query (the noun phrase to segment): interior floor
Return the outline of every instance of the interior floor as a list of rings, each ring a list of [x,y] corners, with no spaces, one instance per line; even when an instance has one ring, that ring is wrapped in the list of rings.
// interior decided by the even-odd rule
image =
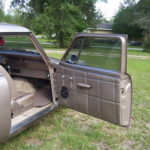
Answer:
[[[20,115],[26,111],[29,110],[34,107],[44,107],[51,103],[52,101],[52,95],[51,88],[49,80],[39,79],[31,78],[27,78],[12,76],[14,77],[12,77],[17,90],[17,96],[15,100],[11,101],[12,113],[12,117],[16,117],[16,116]]]

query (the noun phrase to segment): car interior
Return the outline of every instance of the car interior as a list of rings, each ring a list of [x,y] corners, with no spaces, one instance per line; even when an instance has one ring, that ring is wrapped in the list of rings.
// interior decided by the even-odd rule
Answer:
[[[11,112],[12,122],[11,120],[12,126],[31,116],[49,106],[52,105],[52,94],[48,68],[40,55],[41,54],[37,54],[28,52],[15,52],[5,51],[5,52],[1,50],[0,53],[0,74],[2,74],[6,78],[9,85],[10,94]]]

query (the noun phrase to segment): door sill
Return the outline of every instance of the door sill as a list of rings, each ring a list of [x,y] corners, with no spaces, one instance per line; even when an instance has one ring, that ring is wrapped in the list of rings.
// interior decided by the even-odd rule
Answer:
[[[23,130],[25,130],[25,129],[33,124],[33,122],[37,120],[44,115],[45,115],[51,111],[56,107],[52,102],[51,104],[49,104],[43,107],[33,107],[27,111],[16,117],[15,117],[11,120],[11,124],[10,137],[11,137],[17,134]]]

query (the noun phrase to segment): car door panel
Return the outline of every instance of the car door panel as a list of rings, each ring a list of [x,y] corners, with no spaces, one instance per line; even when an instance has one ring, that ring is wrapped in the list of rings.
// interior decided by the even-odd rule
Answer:
[[[113,72],[112,76],[104,75],[108,73],[106,72],[108,71],[102,73],[102,72],[97,70],[96,72],[89,71],[89,69],[86,70],[85,67],[82,72],[82,66],[80,69],[80,66],[76,67],[75,67],[71,64],[67,64],[63,62],[62,61],[60,65],[55,67],[56,71],[57,78],[54,83],[59,85],[58,91],[57,92],[59,96],[58,101],[61,104],[67,107],[78,111],[104,120],[109,122],[123,126],[128,126],[131,106],[131,83],[130,78],[127,74],[123,79],[117,75],[115,77]],[[69,94],[68,98],[62,98],[62,97],[60,93],[63,86],[64,86],[66,86],[69,90]],[[91,86],[91,88],[84,88],[78,87],[78,83],[86,84]],[[66,84],[62,85],[62,76],[65,76],[64,83]],[[68,79],[73,78],[73,80],[71,81]],[[72,82],[72,87],[71,85],[70,81],[71,82]]]
[[[114,48],[118,51],[117,54],[113,53],[108,55],[106,50],[103,55],[96,52],[89,56],[84,56],[90,53],[85,52],[81,53],[81,48],[79,48],[81,57],[81,62],[79,59],[79,64],[76,64],[77,58],[75,56],[75,52],[73,52],[72,56],[75,60],[75,64],[71,62],[67,59],[69,61],[64,61],[64,58],[67,57],[69,51],[67,51],[62,59],[59,64],[55,66],[55,75],[56,79],[55,81],[55,85],[58,85],[57,91],[58,103],[59,103],[67,107],[75,110],[101,119],[112,123],[118,125],[128,127],[130,122],[131,107],[132,91],[132,85],[131,78],[126,72],[126,38],[116,35],[115,38],[121,39],[121,53],[115,46]],[[91,58],[91,60],[95,61],[92,57],[97,58],[94,55],[95,55],[99,55],[101,57],[98,59],[105,59],[105,55],[107,55],[104,67],[108,67],[110,63],[106,61],[110,58],[110,62],[113,63],[112,60],[116,61],[117,56],[117,62],[109,66],[115,69],[113,65],[117,64],[118,60],[120,58],[120,71],[111,70],[107,69],[91,67],[89,65],[85,66],[87,60],[87,64],[91,64],[89,63],[87,58]],[[93,35],[91,36],[98,37],[102,37],[109,38],[109,35]],[[67,97],[63,97],[62,93],[67,92]],[[83,48],[85,49],[89,47],[89,43]],[[77,48],[78,44],[73,47]],[[80,64],[83,59],[84,63]],[[81,38],[86,38],[84,34],[83,37]],[[89,48],[96,48],[94,46]],[[105,49],[109,48],[107,45]],[[96,62],[95,64],[94,64],[90,63],[97,66]],[[99,47],[103,48],[103,45]],[[100,66],[104,66],[101,63]],[[113,36],[111,34],[111,39]],[[103,42],[105,40],[102,38]],[[90,37],[91,35],[87,35]],[[89,42],[91,41],[85,40]],[[114,42],[110,41],[110,43]],[[107,52],[111,52],[110,50]],[[120,53],[120,57],[119,56]]]

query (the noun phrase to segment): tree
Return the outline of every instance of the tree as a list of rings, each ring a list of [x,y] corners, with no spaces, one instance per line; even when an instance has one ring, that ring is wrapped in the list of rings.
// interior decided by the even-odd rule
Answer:
[[[0,23],[2,20],[4,15],[3,6],[3,2],[4,1],[0,0]]]
[[[150,51],[150,15],[150,4],[149,0],[141,0],[137,3],[136,4],[135,0],[126,0],[123,6],[115,17],[114,21],[114,25],[113,28],[114,32],[125,33],[129,34],[129,36],[132,40],[132,37],[141,38],[139,37],[144,37],[144,46],[146,51]]]
[[[60,47],[64,47],[67,43],[72,35],[73,35],[77,32],[79,32],[83,31],[86,27],[95,26],[100,15],[96,12],[95,5],[96,0],[54,0],[42,0],[44,1],[38,0],[31,0],[27,1],[23,0],[13,0],[12,5],[16,7],[21,7],[23,11],[25,8],[27,13],[29,17],[30,15],[30,19],[31,23],[30,24],[32,29],[38,33],[46,33],[50,36],[54,34],[56,35],[56,38],[60,46]]]
[[[141,0],[137,3],[136,8],[137,13],[136,15],[138,19],[137,18],[136,23],[138,23],[140,27],[144,30],[145,40],[145,50],[150,52],[150,1],[148,0]]]
[[[138,39],[143,37],[143,30],[135,20],[137,19],[135,15],[135,10],[134,5],[133,5],[130,3],[131,4],[126,7],[122,7],[115,17],[114,19],[113,28],[113,32],[117,33],[128,34],[130,40],[133,39]]]

